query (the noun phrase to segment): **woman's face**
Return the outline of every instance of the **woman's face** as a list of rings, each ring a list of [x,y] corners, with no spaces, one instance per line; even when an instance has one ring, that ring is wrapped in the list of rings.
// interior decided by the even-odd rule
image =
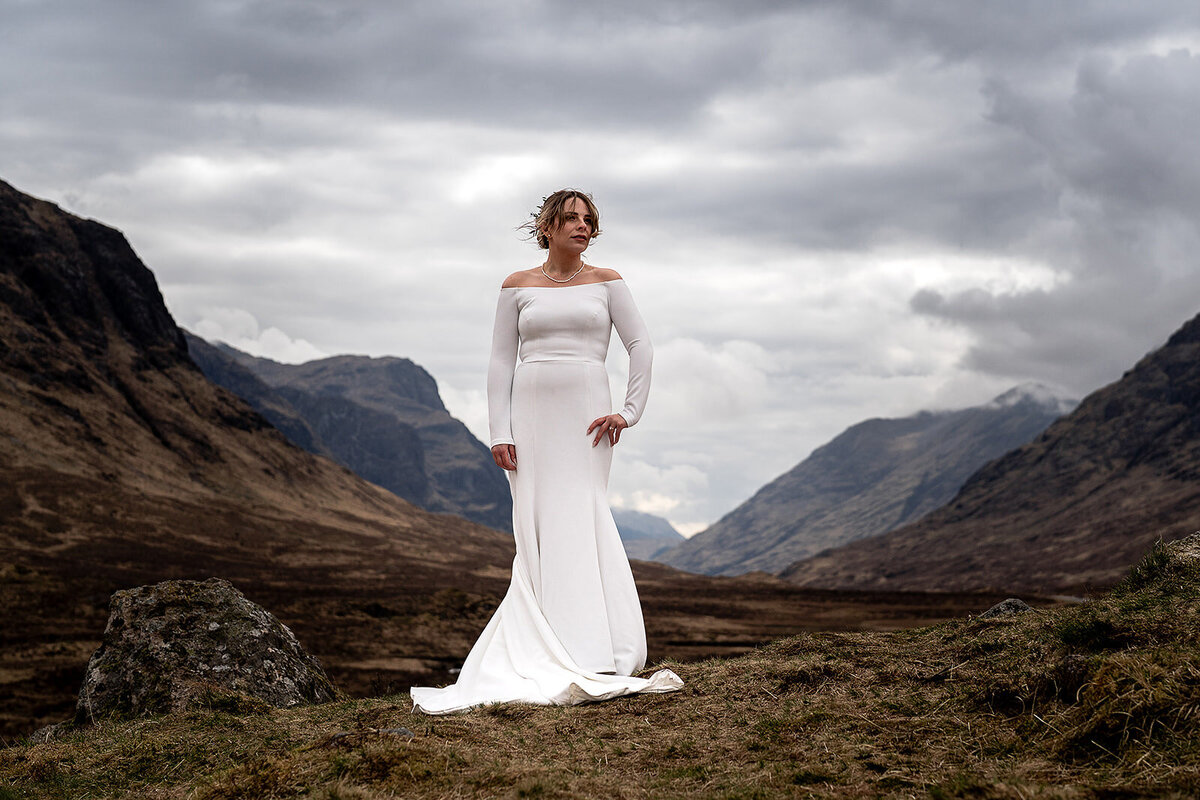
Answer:
[[[569,200],[564,209],[561,222],[557,229],[547,234],[552,247],[565,249],[578,253],[582,253],[590,243],[594,227],[594,221],[588,210],[587,204],[580,198],[576,197]]]

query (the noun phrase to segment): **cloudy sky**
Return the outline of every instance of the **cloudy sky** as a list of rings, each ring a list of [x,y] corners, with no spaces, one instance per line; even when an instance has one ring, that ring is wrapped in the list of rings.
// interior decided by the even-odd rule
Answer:
[[[665,515],[689,533],[704,527],[849,425],[866,418],[978,404],[1018,383],[1038,380],[1078,397],[1114,379],[1200,309],[1200,5],[1188,2],[750,2],[368,2],[364,0],[224,0],[205,2],[0,0],[0,180],[122,229],[156,275],[175,319],[199,334],[287,362],[341,353],[409,356],[436,376],[448,406],[485,439],[484,376],[496,289],[507,272],[540,264],[541,254],[514,231],[542,196],[565,185],[589,189],[600,205],[605,232],[589,251],[590,263],[620,270],[633,291],[656,341],[655,384],[647,414],[623,441],[612,479],[614,503]],[[623,359],[618,342],[609,361],[619,385]]]

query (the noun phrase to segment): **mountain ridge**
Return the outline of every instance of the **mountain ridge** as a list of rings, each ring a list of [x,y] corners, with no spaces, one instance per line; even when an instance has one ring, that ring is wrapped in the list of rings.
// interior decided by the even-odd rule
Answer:
[[[737,574],[757,570],[775,573],[800,559],[845,542],[877,535],[917,519],[951,499],[964,480],[982,464],[1033,438],[1058,416],[1063,405],[1073,403],[1036,384],[1022,384],[981,405],[959,410],[921,411],[904,418],[872,418],[850,426],[707,529],[667,551],[656,554],[655,559],[682,569],[709,574]]]

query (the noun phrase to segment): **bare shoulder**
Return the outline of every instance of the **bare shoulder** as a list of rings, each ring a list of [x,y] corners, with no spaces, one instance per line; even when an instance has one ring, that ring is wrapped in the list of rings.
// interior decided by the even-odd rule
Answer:
[[[537,285],[534,274],[539,270],[535,269],[512,272],[503,282],[501,288],[506,288],[525,287]]]
[[[622,280],[621,275],[615,270],[606,268],[594,267],[594,273],[599,281],[608,282],[606,281]]]

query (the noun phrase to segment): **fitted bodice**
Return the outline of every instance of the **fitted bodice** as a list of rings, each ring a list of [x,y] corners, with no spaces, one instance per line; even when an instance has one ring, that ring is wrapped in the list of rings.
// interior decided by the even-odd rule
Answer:
[[[522,364],[553,362],[580,362],[603,365],[607,352],[611,330],[615,328],[630,357],[629,379],[624,406],[619,412],[630,425],[636,424],[644,408],[649,389],[652,358],[652,347],[642,319],[623,280],[616,280],[562,287],[510,287],[501,289],[497,309],[488,379],[488,397],[491,446],[513,443],[511,432],[511,394],[518,355]]]
[[[518,316],[519,356],[520,362],[561,361],[577,361],[603,364],[606,358],[612,322],[608,307],[607,281],[566,287],[514,287],[501,291],[514,293]]]

